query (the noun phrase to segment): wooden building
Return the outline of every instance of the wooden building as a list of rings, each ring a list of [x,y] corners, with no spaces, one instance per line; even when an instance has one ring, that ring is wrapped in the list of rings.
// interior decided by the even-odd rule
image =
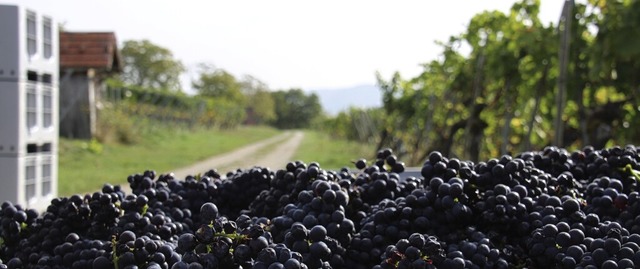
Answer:
[[[60,32],[59,38],[60,42],[60,109],[59,113],[60,121],[60,137],[90,139],[96,135],[98,111],[101,106],[101,97],[105,89],[105,79],[121,71],[122,65],[115,34],[111,32]]]

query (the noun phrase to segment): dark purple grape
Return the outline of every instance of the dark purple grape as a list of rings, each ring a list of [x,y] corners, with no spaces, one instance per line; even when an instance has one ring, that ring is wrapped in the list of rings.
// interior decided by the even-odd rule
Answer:
[[[219,211],[218,210],[217,206],[213,203],[209,202],[203,204],[200,208],[200,217],[204,223],[209,223],[214,221],[218,216]]]
[[[361,170],[366,168],[367,164],[366,159],[359,159],[355,162],[355,166],[356,168]]]

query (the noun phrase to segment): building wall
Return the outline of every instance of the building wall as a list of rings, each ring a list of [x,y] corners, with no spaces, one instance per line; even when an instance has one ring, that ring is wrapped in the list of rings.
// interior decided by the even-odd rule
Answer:
[[[69,71],[73,73],[66,74],[64,71],[60,82],[60,136],[70,138],[91,139],[93,134],[91,125],[92,119],[92,115],[91,111],[95,110],[90,94],[90,89],[91,83],[85,72],[75,72]]]
[[[60,136],[68,138],[85,139],[90,139],[95,137],[97,133],[98,115],[98,110],[102,107],[103,95],[106,90],[106,86],[104,82],[106,75],[93,69],[85,70],[72,70],[70,69],[61,71],[60,86]]]

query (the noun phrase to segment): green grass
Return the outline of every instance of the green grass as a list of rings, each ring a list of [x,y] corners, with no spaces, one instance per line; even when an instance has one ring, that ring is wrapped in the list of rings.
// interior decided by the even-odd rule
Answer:
[[[333,138],[328,134],[322,132],[312,131],[305,131],[305,136],[293,158],[296,160],[301,160],[308,164],[311,162],[318,162],[323,169],[328,170],[337,170],[343,167],[355,168],[352,162],[360,158],[364,158],[371,159],[374,155],[376,151],[374,144],[369,144],[346,140]]]
[[[105,183],[124,184],[128,175],[142,172],[146,170],[152,169],[159,173],[182,167],[207,158],[211,156],[227,152],[249,143],[258,141],[279,134],[278,130],[266,127],[242,127],[232,130],[198,130],[194,131],[176,130],[159,130],[153,133],[145,133],[137,143],[130,145],[111,143],[102,145],[84,140],[78,140],[60,139],[59,150],[59,195],[65,196],[77,193],[91,192],[98,189]]]

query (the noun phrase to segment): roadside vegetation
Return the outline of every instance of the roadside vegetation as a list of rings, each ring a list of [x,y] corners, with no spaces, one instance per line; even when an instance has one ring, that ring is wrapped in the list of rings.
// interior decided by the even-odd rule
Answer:
[[[293,157],[293,160],[300,160],[306,163],[317,162],[321,164],[323,169],[330,170],[338,170],[345,166],[351,169],[356,169],[352,162],[362,158],[373,160],[376,152],[376,145],[372,144],[362,143],[342,138],[336,138],[324,132],[307,130],[303,140]]]
[[[59,195],[63,196],[72,194],[89,192],[99,189],[104,183],[121,184],[126,183],[127,176],[133,173],[140,173],[148,169],[153,169],[159,173],[168,172],[172,170],[204,159],[211,156],[227,152],[247,144],[261,140],[278,134],[279,130],[269,127],[240,127],[228,130],[220,129],[195,129],[191,130],[163,128],[159,125],[147,125],[137,134],[135,143],[128,144],[115,141],[102,143],[95,139],[90,141],[84,140],[60,139],[59,148]]]

